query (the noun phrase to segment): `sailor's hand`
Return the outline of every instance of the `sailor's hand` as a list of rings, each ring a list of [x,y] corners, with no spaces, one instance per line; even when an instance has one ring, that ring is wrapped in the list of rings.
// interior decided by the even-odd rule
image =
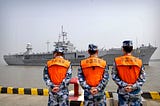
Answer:
[[[96,87],[92,87],[90,91],[92,95],[94,95],[98,93],[98,91]]]
[[[59,91],[59,86],[57,84],[54,88],[53,86],[52,92],[56,93],[57,92]]]
[[[128,93],[132,91],[132,84],[129,84],[124,88],[127,93],[128,91]]]

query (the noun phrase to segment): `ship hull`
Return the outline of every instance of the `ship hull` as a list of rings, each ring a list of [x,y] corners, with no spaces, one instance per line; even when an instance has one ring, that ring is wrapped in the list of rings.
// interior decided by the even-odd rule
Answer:
[[[45,65],[48,60],[52,59],[53,56],[52,53],[45,53],[43,54],[36,54],[20,55],[4,55],[4,59],[7,64],[10,65],[22,65],[37,66],[41,66]],[[149,61],[152,55],[157,48],[152,46],[144,46],[133,50],[132,54],[137,57],[141,59],[142,59],[144,65],[149,65]],[[119,56],[123,55],[122,51],[119,47],[119,49],[102,50],[99,50],[99,57],[100,57],[107,61],[108,65],[112,65],[114,61],[114,58]],[[69,60],[70,60],[72,65],[79,65],[81,60],[89,56],[87,52],[85,51],[81,52],[75,52],[65,53],[65,58]]]
[[[4,55],[3,57],[5,61],[8,65],[24,65],[23,59],[23,55]]]

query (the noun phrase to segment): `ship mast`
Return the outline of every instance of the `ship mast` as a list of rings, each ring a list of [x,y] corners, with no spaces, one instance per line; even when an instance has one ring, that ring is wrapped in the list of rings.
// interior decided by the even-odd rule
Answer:
[[[136,36],[136,48],[138,48],[138,40]]]
[[[49,43],[51,42],[48,41],[46,42],[47,46],[47,52],[49,52]]]
[[[67,39],[68,33],[63,30],[63,26],[61,26],[61,34],[60,32],[58,42],[53,42],[55,43],[54,47],[59,47],[63,48],[65,52],[70,52],[74,50],[75,48],[73,44],[69,41],[67,41]],[[62,37],[62,40],[59,39]]]
[[[66,36],[67,37],[67,33],[63,31],[63,24],[61,27],[62,33],[61,31],[63,38],[63,44],[65,42],[65,38]],[[66,39],[67,39],[67,38],[66,38]]]

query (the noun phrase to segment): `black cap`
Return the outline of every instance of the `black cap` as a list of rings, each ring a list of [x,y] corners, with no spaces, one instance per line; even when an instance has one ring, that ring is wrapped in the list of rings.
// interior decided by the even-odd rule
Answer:
[[[128,40],[124,41],[123,42],[123,46],[133,46],[133,45],[132,41]]]
[[[98,49],[98,47],[97,46],[93,44],[89,44],[88,49],[88,50],[93,51],[97,51]]]

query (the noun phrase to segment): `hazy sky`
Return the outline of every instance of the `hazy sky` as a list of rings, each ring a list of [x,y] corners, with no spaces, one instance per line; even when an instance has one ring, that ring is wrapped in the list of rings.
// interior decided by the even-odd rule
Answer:
[[[146,45],[150,43],[155,46],[159,47],[159,48],[155,53],[153,57],[160,57],[159,52],[160,52],[159,26],[160,12],[160,0],[0,0],[0,55],[11,53],[15,53],[24,52],[27,43],[30,42],[32,45],[34,52],[47,52],[47,47],[46,42],[49,41],[50,43],[50,50],[53,51],[53,42],[58,40],[58,37],[61,32],[61,25],[65,26],[64,27],[64,31],[68,32],[68,38],[75,46],[79,50],[83,49],[83,50],[87,49],[88,43],[93,43],[98,44],[99,48],[103,48],[103,47],[107,49],[115,47],[121,47],[122,41],[128,39],[133,40],[134,46],[140,46],[142,43]]]

